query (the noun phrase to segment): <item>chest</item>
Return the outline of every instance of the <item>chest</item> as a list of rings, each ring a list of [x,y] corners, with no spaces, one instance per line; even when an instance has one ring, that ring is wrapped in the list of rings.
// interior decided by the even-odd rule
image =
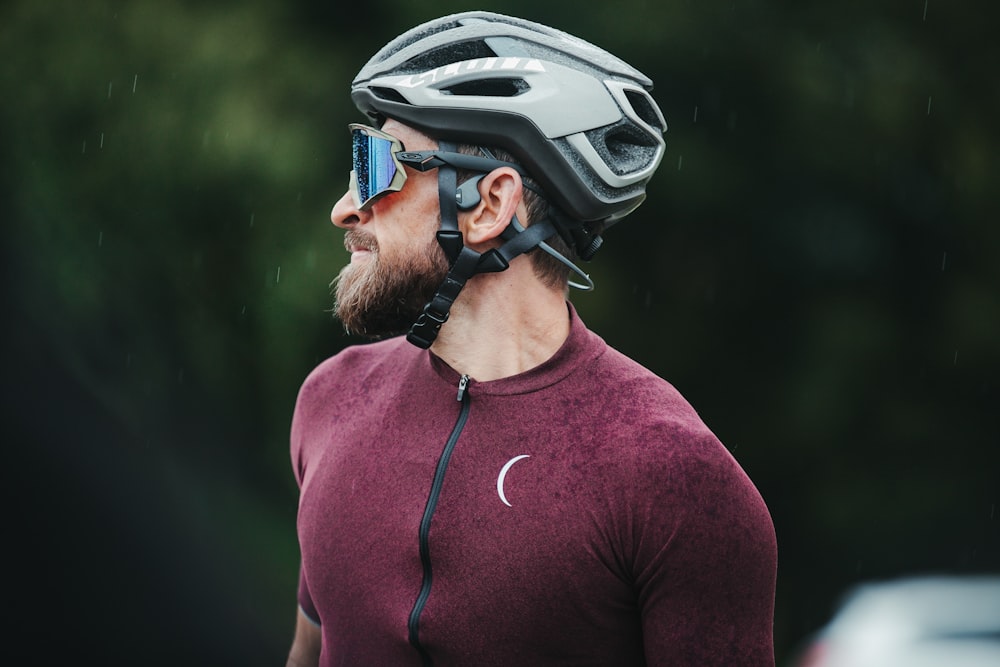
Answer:
[[[587,645],[587,635],[614,633],[633,644],[636,610],[628,563],[628,521],[618,505],[621,481],[579,426],[504,413],[471,400],[466,421],[458,428],[460,405],[452,399],[449,403],[379,411],[379,420],[343,420],[323,433],[321,453],[309,462],[300,504],[299,527],[304,569],[320,613],[331,619],[366,616],[365,627],[401,632],[424,578],[419,533],[428,520],[425,548],[434,575],[421,623],[421,636],[448,646],[462,645],[468,656],[483,644],[527,643],[564,638],[571,652]],[[442,466],[442,454],[450,438],[456,438],[446,466]],[[426,507],[436,492],[434,510],[429,516]]]

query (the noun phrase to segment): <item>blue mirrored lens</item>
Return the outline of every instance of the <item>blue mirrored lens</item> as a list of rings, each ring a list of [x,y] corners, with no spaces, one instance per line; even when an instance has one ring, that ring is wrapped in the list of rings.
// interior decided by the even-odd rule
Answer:
[[[356,176],[359,198],[362,205],[370,199],[385,191],[391,183],[396,172],[396,167],[392,155],[393,142],[379,137],[371,136],[360,130],[353,130],[353,166]]]

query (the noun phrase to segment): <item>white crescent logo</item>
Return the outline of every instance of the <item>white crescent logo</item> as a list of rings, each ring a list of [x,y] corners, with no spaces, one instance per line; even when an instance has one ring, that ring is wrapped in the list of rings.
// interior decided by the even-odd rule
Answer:
[[[506,476],[512,466],[519,461],[530,457],[531,456],[526,454],[517,456],[509,460],[501,469],[497,479],[497,492],[502,502],[509,507],[512,507],[511,503],[506,498],[504,490],[504,484]]]

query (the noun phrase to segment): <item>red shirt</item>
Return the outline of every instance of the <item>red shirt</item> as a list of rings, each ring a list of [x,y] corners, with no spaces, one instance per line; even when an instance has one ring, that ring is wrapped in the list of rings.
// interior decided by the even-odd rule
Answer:
[[[301,491],[298,526],[302,563],[299,603],[306,614],[322,625],[322,665],[421,665],[421,651],[437,665],[724,665],[728,667],[773,665],[772,627],[777,543],[765,502],[739,465],[672,386],[613,349],[583,325],[571,308],[571,336],[551,360],[525,373],[492,382],[469,381],[465,400],[457,400],[460,375],[432,354],[397,339],[347,349],[315,369],[301,388],[292,425],[292,460]],[[454,440],[446,466],[438,466],[450,437]],[[424,561],[420,554],[422,520],[425,524]],[[428,505],[435,479],[439,495]]]

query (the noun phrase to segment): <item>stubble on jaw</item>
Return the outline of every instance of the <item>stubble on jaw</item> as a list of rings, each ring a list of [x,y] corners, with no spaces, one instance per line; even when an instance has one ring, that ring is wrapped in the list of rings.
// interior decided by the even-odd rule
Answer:
[[[372,235],[356,230],[348,230],[345,235],[345,246],[364,248],[372,253],[365,262],[345,266],[331,285],[334,290],[334,312],[348,333],[374,339],[385,338],[405,333],[417,319],[447,275],[448,263],[434,236],[421,248],[412,248],[404,257],[385,257]]]

